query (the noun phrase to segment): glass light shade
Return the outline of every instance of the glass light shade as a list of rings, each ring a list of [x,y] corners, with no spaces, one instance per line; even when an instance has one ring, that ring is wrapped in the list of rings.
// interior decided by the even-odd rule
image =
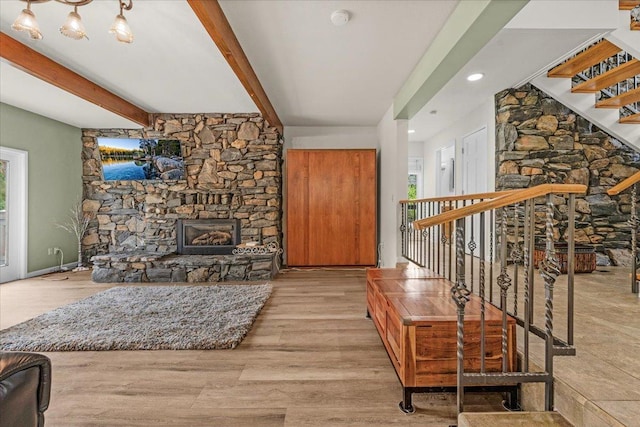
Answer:
[[[116,17],[109,31],[110,34],[115,34],[118,41],[126,43],[133,43],[133,36],[132,32],[124,15],[120,14],[116,16]]]
[[[73,39],[78,40],[84,38],[88,38],[86,32],[85,28],[81,20],[80,15],[75,11],[69,12],[69,14],[64,24],[60,29],[60,32],[64,35]]]
[[[28,32],[31,38],[39,40],[43,38],[42,34],[40,30],[34,14],[28,9],[23,9],[20,15],[16,19],[12,25],[12,29],[19,31],[23,31]]]

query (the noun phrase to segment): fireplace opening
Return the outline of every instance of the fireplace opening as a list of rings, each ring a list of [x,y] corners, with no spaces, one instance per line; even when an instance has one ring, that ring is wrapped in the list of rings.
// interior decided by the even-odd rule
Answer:
[[[193,220],[178,220],[176,225],[177,229],[177,248],[178,254],[199,254],[203,255],[216,254],[231,254],[234,248],[241,243],[241,224],[239,219],[195,219]]]

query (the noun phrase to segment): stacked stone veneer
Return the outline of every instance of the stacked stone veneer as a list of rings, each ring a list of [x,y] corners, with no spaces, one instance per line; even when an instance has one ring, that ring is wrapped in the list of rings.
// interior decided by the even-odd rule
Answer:
[[[267,280],[272,278],[278,271],[277,253],[233,255],[165,255],[140,251],[132,251],[92,256],[93,267],[92,276],[92,281],[109,283],[118,282],[215,282],[229,280]]]
[[[84,257],[117,253],[137,252],[165,254],[175,252],[177,247],[175,226],[177,219],[222,218],[236,218],[242,221],[242,242],[254,241],[281,245],[282,164],[282,146],[277,129],[272,127],[258,114],[163,114],[154,116],[152,128],[137,130],[113,129],[83,129],[83,210],[94,218],[82,243]],[[177,181],[104,181],[97,137],[119,138],[155,138],[180,140],[186,171],[186,179]]]
[[[625,264],[630,249],[629,215],[631,204],[630,195],[608,196],[605,191],[639,170],[640,155],[568,108],[529,83],[521,88],[502,91],[495,96],[496,108],[496,190],[502,190],[531,187],[542,183],[573,183],[588,185],[587,195],[577,197],[576,208],[576,228],[575,239],[577,243],[593,245],[599,253],[608,255],[614,263]],[[566,219],[566,215],[556,224],[555,237],[565,237]],[[561,196],[554,200],[561,214],[567,214],[567,199]],[[606,264],[608,259],[600,254],[598,262]],[[537,225],[542,228],[542,220]],[[537,234],[543,234],[540,229]]]

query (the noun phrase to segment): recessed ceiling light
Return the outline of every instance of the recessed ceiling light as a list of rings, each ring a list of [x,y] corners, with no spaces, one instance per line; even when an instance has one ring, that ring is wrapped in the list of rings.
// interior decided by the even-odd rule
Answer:
[[[429,113],[433,115],[437,114],[437,110],[433,109],[435,110],[431,110]]]
[[[416,130],[410,129],[408,130],[408,134],[412,134],[416,132],[414,131]]]
[[[481,73],[475,73],[468,76],[467,75],[467,80],[470,81],[477,81],[483,78],[485,74]]]
[[[348,23],[350,19],[350,15],[348,11],[344,10],[336,10],[331,14],[330,18],[332,23],[336,26],[342,26]]]

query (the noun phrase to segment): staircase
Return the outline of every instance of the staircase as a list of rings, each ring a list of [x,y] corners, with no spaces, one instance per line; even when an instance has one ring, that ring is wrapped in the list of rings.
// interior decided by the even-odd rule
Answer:
[[[607,39],[602,39],[553,68],[545,75],[535,78],[532,83],[558,100],[623,142],[640,150],[640,60]]]

